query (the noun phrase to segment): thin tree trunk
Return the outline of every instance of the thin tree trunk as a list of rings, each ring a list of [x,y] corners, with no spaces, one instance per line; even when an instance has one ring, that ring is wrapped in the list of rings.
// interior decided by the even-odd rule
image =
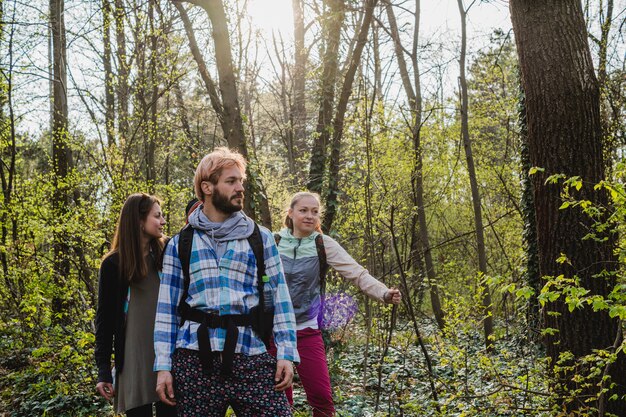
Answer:
[[[116,92],[117,96],[118,109],[117,113],[119,142],[120,148],[124,149],[129,132],[129,99],[130,95],[128,82],[130,67],[126,48],[125,17],[126,13],[123,0],[115,0],[115,23],[117,52],[118,72]]]
[[[154,0],[150,0],[148,6],[148,21],[150,45],[150,49],[149,78],[151,88],[150,103],[150,117],[146,134],[147,145],[146,154],[146,177],[150,193],[154,193],[156,177],[155,159],[157,128],[157,105],[159,93],[159,76],[157,72],[158,48],[158,39],[155,24],[155,4]]]
[[[413,53],[411,57],[413,68],[415,89],[412,84],[404,57],[404,51],[402,47],[393,7],[390,3],[386,3],[386,9],[402,82],[408,98],[413,117],[411,129],[413,142],[414,164],[412,175],[413,201],[416,211],[413,223],[419,224],[419,236],[415,238],[416,228],[412,229],[411,253],[412,265],[417,265],[421,263],[418,252],[422,251],[426,269],[426,274],[429,282],[431,303],[436,320],[440,329],[445,328],[445,314],[441,306],[437,276],[433,260],[428,230],[424,196],[421,136],[422,110],[422,100],[418,61],[416,54],[419,37],[420,9],[420,0],[416,0],[414,33],[413,42]]]
[[[604,143],[604,150],[607,160],[612,160],[619,144],[619,140],[616,136],[617,126],[616,119],[612,121],[610,115],[610,104],[609,106],[610,87],[607,82],[607,56],[610,30],[613,22],[613,18],[614,0],[607,0],[606,13],[604,17],[604,22],[601,22],[601,37],[599,41],[599,50],[598,54],[599,60],[597,69],[599,86],[601,95],[601,99],[600,103],[601,107],[602,122]],[[607,163],[607,168],[611,170],[611,165]]]
[[[323,228],[327,231],[331,229],[337,209],[338,202],[339,180],[340,156],[345,116],[348,104],[352,92],[354,77],[359,66],[363,49],[367,41],[367,36],[369,32],[377,0],[365,0],[365,12],[361,26],[359,30],[356,45],[351,57],[349,66],[346,72],[338,102],[332,129],[332,136],[331,153],[329,167],[328,194],[326,200],[326,206],[327,210],[323,222]]]
[[[540,269],[541,277],[576,278],[578,285],[589,291],[588,297],[600,296],[608,299],[616,284],[615,272],[619,267],[615,254],[615,236],[609,234],[592,239],[584,237],[594,229],[595,220],[578,208],[560,209],[563,183],[544,183],[548,175],[563,174],[567,177],[579,176],[583,183],[575,198],[590,201],[594,207],[609,208],[609,198],[606,190],[593,187],[605,177],[605,162],[602,149],[602,130],[600,114],[600,89],[594,71],[581,4],[578,0],[511,0],[509,4],[517,48],[525,96],[530,165],[544,169],[533,176]],[[572,354],[572,360],[559,363],[560,370],[554,369],[561,388],[570,392],[564,392],[557,388],[557,394],[564,394],[559,404],[566,413],[585,408],[585,404],[621,416],[626,415],[626,402],[622,399],[626,392],[626,358],[621,351],[610,369],[611,384],[595,379],[579,384],[573,375],[591,371],[583,363],[575,362],[599,349],[611,351],[622,330],[617,318],[611,318],[607,310],[595,311],[585,304],[571,311],[561,298],[544,306],[543,327],[557,330],[546,335],[544,339],[548,355],[555,366],[564,353]],[[573,390],[580,390],[578,401],[565,403],[565,395],[571,395]],[[602,397],[598,391],[601,385],[609,391]],[[561,256],[567,257],[568,262],[556,263]],[[567,365],[575,365],[574,370],[568,370]],[[599,403],[591,403],[597,397]],[[609,400],[615,394],[617,399]]]
[[[306,143],[306,98],[305,89],[307,52],[304,44],[305,38],[305,34],[303,0],[292,0],[292,5],[294,20],[294,65],[292,77],[293,81],[293,100],[292,107],[293,139],[295,146],[293,152],[293,160],[300,160]],[[301,176],[294,170],[292,173],[297,179]]]
[[[274,49],[279,65],[280,72],[278,81],[280,88],[279,98],[281,107],[281,117],[277,125],[281,126],[280,130],[283,132],[281,135],[286,148],[289,173],[290,178],[292,183],[296,184],[298,176],[296,166],[296,150],[294,120],[294,104],[289,105],[289,99],[287,67],[286,57],[284,55],[285,47],[281,37],[280,44],[281,48],[279,49],[277,44],[277,40],[273,35],[273,41]],[[283,129],[282,126],[287,126]]]
[[[309,176],[307,187],[310,191],[322,194],[324,175],[326,169],[327,149],[330,139],[335,93],[335,86],[338,69],[338,59],[341,30],[345,16],[343,0],[325,0],[328,7],[327,13],[323,20],[323,35],[326,43],[323,58],[323,71],[321,80],[320,103],[317,125],[312,149]]]
[[[192,26],[187,13],[182,4],[178,2],[173,2],[179,12],[186,32],[193,58],[197,65],[201,77],[203,81],[209,97],[211,105],[214,110],[224,132],[228,128],[224,119],[222,103],[215,83],[208,71],[205,61],[199,49]]]
[[[3,204],[4,209],[0,218],[2,246],[7,248],[10,232],[13,242],[17,241],[18,235],[17,221],[13,215],[9,222],[14,192],[15,188],[17,149],[16,142],[15,116],[13,109],[13,76],[12,69],[14,64],[13,47],[15,29],[12,27],[5,44],[4,36],[6,36],[3,2],[0,0],[0,35],[0,39],[6,47],[6,54],[8,61],[6,67],[0,66],[1,86],[7,88],[0,88],[0,129],[7,130],[6,134],[2,131],[2,137],[8,140],[2,144],[2,153],[0,153],[0,178],[2,185]],[[9,259],[5,250],[0,252],[0,261],[6,286],[17,309],[18,308],[21,297],[9,274]],[[15,15],[11,19],[15,22]],[[5,115],[5,108],[9,110]],[[10,231],[8,227],[12,226]]]
[[[52,199],[53,211],[55,220],[60,220],[69,211],[70,197],[70,192],[65,182],[71,168],[71,152],[68,141],[67,66],[66,39],[64,21],[64,0],[50,0],[50,22],[52,35],[53,55],[53,94],[51,98],[53,103],[53,110],[51,131],[52,135],[52,153],[54,192]],[[53,297],[52,306],[55,317],[67,312],[67,306],[61,294],[62,290],[65,286],[65,279],[69,276],[70,266],[68,257],[69,251],[66,237],[62,231],[56,231],[53,236],[54,278],[58,291]]]
[[[424,355],[431,392],[437,413],[441,412],[438,400],[438,395],[435,383],[436,379],[432,365],[432,360],[419,330],[419,326],[411,297],[403,298],[404,303],[407,308],[413,327],[415,334],[417,343],[420,347]],[[391,234],[392,244],[399,270],[403,292],[408,295],[409,291],[408,282],[403,268],[395,234],[395,227],[394,220],[396,207],[392,205],[390,215],[389,229]]]
[[[179,81],[176,82],[173,88],[176,100],[176,104],[183,132],[187,140],[187,147],[189,159],[189,164],[188,168],[190,173],[195,172],[198,156],[198,152],[200,148],[199,138],[192,132],[187,111]]]
[[[490,292],[488,284],[484,279],[487,273],[487,261],[482,216],[481,199],[475,169],[468,124],[468,98],[467,85],[465,73],[466,57],[466,47],[467,41],[466,28],[467,12],[464,7],[462,0],[457,0],[459,10],[461,17],[462,39],[461,44],[460,67],[460,75],[459,80],[461,92],[461,130],[463,143],[466,157],[468,173],[470,182],[476,232],[476,240],[478,255],[479,270],[481,279],[482,290],[483,320],[485,343],[487,351],[492,352],[494,348],[493,335],[493,321],[492,304]]]
[[[204,0],[198,2],[206,11],[211,21],[212,29],[212,36],[214,41],[216,57],[216,65],[218,73],[219,82],[218,82],[222,100],[224,121],[225,125],[224,134],[229,147],[240,151],[243,156],[247,158],[247,149],[243,124],[239,102],[236,82],[226,15],[222,1],[208,0]]]
[[[107,143],[108,147],[115,145],[115,105],[114,82],[114,76],[112,68],[112,51],[111,47],[112,43],[111,36],[112,12],[110,0],[102,0],[103,28],[103,61],[105,80],[105,126],[107,137]]]

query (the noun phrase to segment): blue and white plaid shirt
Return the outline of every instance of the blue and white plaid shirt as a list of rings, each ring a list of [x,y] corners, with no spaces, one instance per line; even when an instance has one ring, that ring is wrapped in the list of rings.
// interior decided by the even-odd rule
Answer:
[[[190,281],[187,302],[191,307],[207,312],[215,312],[220,315],[237,314],[248,314],[253,307],[258,305],[257,270],[255,258],[247,239],[228,241],[225,255],[218,261],[212,244],[205,231],[194,230],[194,234],[190,259]],[[178,235],[171,239],[165,250],[154,332],[155,358],[154,371],[171,370],[171,356],[176,348],[199,350],[197,336],[198,323],[186,321],[180,326],[180,317],[177,309],[182,296],[184,279],[178,251]],[[277,348],[277,358],[299,362],[299,357],[296,346],[295,317],[280,258],[272,235],[267,228],[260,227],[263,239],[266,270],[269,282],[265,284],[266,306],[274,305],[273,337]],[[266,352],[265,345],[250,327],[240,327],[235,352],[247,355],[256,355]],[[209,328],[209,338],[212,351],[223,351],[226,329]]]

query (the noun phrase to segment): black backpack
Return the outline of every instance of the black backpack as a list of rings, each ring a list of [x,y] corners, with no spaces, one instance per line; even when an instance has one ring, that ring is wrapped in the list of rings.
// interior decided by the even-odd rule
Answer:
[[[189,223],[179,232],[178,251],[184,278],[183,294],[177,310],[182,318],[181,326],[187,319],[201,324],[198,330],[198,340],[201,360],[204,369],[209,370],[211,365],[210,346],[208,342],[208,328],[222,328],[227,329],[227,334],[223,352],[223,363],[222,374],[229,375],[232,369],[232,360],[236,344],[238,332],[236,326],[251,326],[268,349],[273,327],[274,307],[266,308],[266,303],[264,289],[264,284],[270,281],[265,272],[264,246],[259,226],[255,223],[253,233],[247,238],[256,259],[257,269],[257,286],[259,294],[259,304],[251,309],[250,313],[245,315],[233,315],[221,316],[208,314],[196,309],[191,308],[186,301],[190,283],[190,275],[189,271],[194,229]]]

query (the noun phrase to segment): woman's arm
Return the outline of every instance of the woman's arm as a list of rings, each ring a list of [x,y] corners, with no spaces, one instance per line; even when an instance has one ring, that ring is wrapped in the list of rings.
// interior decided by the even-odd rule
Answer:
[[[389,289],[386,285],[376,279],[363,267],[354,260],[334,239],[327,235],[323,235],[325,250],[328,264],[339,273],[342,277],[358,287],[362,291],[371,298],[378,301],[385,302],[385,296]]]
[[[113,347],[113,339],[116,320],[116,300],[119,285],[118,268],[111,255],[102,262],[99,273],[98,301],[95,320],[95,358],[98,369],[98,382],[105,382],[112,383],[111,364],[111,358]]]

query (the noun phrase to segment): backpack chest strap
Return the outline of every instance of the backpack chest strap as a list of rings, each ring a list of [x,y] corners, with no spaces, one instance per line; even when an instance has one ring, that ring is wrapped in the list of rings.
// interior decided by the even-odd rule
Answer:
[[[222,353],[222,365],[220,373],[224,376],[231,375],[232,373],[233,360],[239,333],[238,326],[252,326],[254,322],[253,314],[223,315],[223,316],[213,313],[206,313],[196,309],[188,308],[182,316],[183,320],[196,322],[200,324],[197,331],[198,344],[199,348],[199,355],[204,374],[208,374],[212,367],[212,351],[208,331],[209,328],[219,328],[226,329],[226,334],[224,346]]]

